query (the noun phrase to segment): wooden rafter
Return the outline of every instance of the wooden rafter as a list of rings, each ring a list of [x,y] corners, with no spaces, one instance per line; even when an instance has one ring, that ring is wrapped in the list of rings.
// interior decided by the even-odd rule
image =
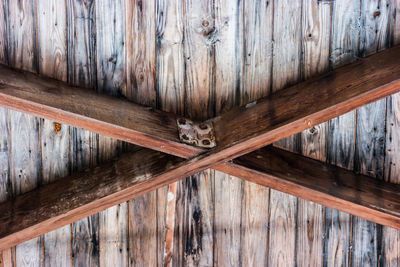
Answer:
[[[243,107],[237,108],[213,120],[218,147],[208,151],[180,143],[175,115],[150,109],[121,100],[99,95],[90,91],[68,86],[63,83],[29,74],[11,70],[4,66],[0,67],[0,104],[10,108],[66,123],[139,145],[189,159],[184,162],[180,159],[144,149],[117,160],[111,165],[100,166],[89,172],[81,173],[23,195],[0,205],[1,218],[0,223],[0,243],[11,245],[28,239],[119,203],[210,167],[224,170],[229,173],[237,171],[240,166],[235,162],[223,165],[223,163],[253,151],[280,139],[400,91],[400,67],[397,61],[400,56],[400,48],[396,47],[347,66],[273,94],[267,98]],[[363,214],[357,211],[356,215],[374,214],[367,218],[395,227],[399,225],[389,221],[397,215],[386,210],[373,214],[374,209],[366,207]],[[48,194],[55,192],[57,187],[67,190],[64,197],[50,203]],[[317,201],[322,189],[308,188],[313,200]],[[40,200],[36,207],[29,200],[36,196]],[[335,198],[358,204],[356,199],[343,199],[340,195]],[[80,194],[73,194],[73,190],[77,190],[81,183],[86,186],[81,188]],[[327,206],[335,202],[331,199],[321,203]],[[152,164],[151,157],[159,161],[158,165]],[[254,173],[253,167],[250,163],[247,170]],[[53,210],[53,214],[42,214],[46,210]],[[282,182],[287,177],[276,175]],[[142,155],[147,155],[149,161],[145,162]],[[139,163],[130,165],[126,162],[135,162],[136,158]],[[26,216],[33,217],[25,223]],[[293,193],[301,197],[301,191]],[[242,173],[238,177],[248,177]],[[61,206],[70,202],[75,204]],[[381,215],[379,220],[373,219]],[[319,168],[323,165],[314,164]]]

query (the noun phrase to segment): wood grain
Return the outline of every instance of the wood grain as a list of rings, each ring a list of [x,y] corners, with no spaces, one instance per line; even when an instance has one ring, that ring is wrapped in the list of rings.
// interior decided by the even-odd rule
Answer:
[[[68,176],[46,186],[41,187],[0,205],[2,217],[0,221],[5,226],[1,228],[1,234],[0,250],[9,246],[39,235],[100,211],[153,190],[154,186],[161,187],[184,176],[186,169],[181,159],[153,151],[144,149],[124,155],[118,159],[97,167],[79,172],[72,176]],[[74,235],[84,238],[83,231],[76,228]],[[84,243],[96,244],[94,240],[85,239]],[[82,228],[89,224],[79,223],[78,226]],[[91,259],[87,259],[86,264],[90,264]],[[89,225],[90,229],[83,229],[87,231],[94,228]]]
[[[127,44],[126,43],[127,81],[126,91],[122,93],[129,99],[137,103],[154,107],[156,104],[155,71],[156,65],[156,57],[155,44],[156,46],[155,33],[156,29],[155,24],[156,9],[155,0],[149,1],[126,1],[125,7],[126,13],[125,31]]]
[[[39,0],[37,3],[38,25],[37,33],[38,35],[39,61],[39,73],[45,76],[55,78],[63,81],[67,81],[66,28],[66,6],[62,4],[57,4],[57,1],[47,1]],[[61,177],[67,176],[69,172],[69,135],[70,127],[66,125],[61,125],[61,129],[56,131],[55,126],[56,122],[42,119],[40,122],[40,137],[42,165],[42,179],[41,184],[47,184],[56,180]],[[66,226],[48,233],[44,235],[43,239],[44,253],[44,266],[71,266],[71,231],[70,226]]]
[[[273,147],[267,147],[236,159],[223,165],[217,166],[219,170],[248,180],[283,192],[302,197],[307,200],[316,202],[329,207],[350,213],[357,216],[396,228],[400,228],[400,213],[399,192],[398,185],[389,183],[349,171],[345,169],[330,165]]]
[[[202,149],[180,143],[176,121],[177,115],[157,111],[119,99],[97,94],[91,90],[72,87],[60,82],[53,80],[15,71],[0,65],[1,104],[11,108],[31,113],[38,116],[83,128],[108,136],[129,142],[185,157],[189,157],[198,154]]]
[[[400,163],[399,150],[398,150],[400,142],[399,130],[400,124],[400,94],[395,94],[387,99],[386,126],[385,155],[385,165],[384,180],[393,183],[400,183]],[[382,250],[384,251],[383,260],[383,265],[400,266],[400,231],[387,227],[383,227],[382,236]],[[390,45],[396,45],[400,44],[400,1],[398,0],[392,2],[390,6],[391,7],[389,19],[389,31]]]
[[[96,82],[95,33],[94,0],[67,0],[67,38],[68,42],[67,46],[68,52],[68,83],[73,85],[91,89],[96,86]],[[71,225],[71,241],[72,265],[91,266],[99,266],[99,230],[98,226],[100,217],[96,214],[76,222]],[[96,164],[97,159],[98,139],[97,135],[89,131],[77,128],[71,128],[70,133],[71,169],[75,172]],[[72,100],[70,104],[75,105],[77,100]]]
[[[302,13],[301,4],[300,0],[294,3],[289,1],[276,1],[274,4],[274,31],[273,36],[274,42],[273,49],[272,90],[274,92],[287,87],[297,82],[301,79],[301,42],[302,36],[301,27],[302,23],[301,19]],[[271,189],[270,196],[269,227],[269,263],[274,266],[280,266],[286,264],[291,265],[295,265],[296,245],[296,228],[297,198]],[[299,152],[300,146],[299,147],[300,135],[296,134],[288,137],[277,142],[276,145],[294,152]]]
[[[165,111],[173,112],[176,114],[183,115],[185,110],[185,81],[184,26],[183,13],[184,9],[182,2],[163,0],[157,0],[156,46],[157,60],[157,75],[156,79],[157,91],[157,103],[159,108]],[[184,181],[180,181],[176,183],[171,184],[165,189],[159,189],[157,197],[157,211],[158,227],[166,230],[160,231],[158,245],[160,261],[159,265],[168,266],[176,266],[182,262],[182,258],[179,254],[184,252],[177,249],[177,244],[182,244],[183,236],[178,236],[178,231],[183,228],[182,218],[184,198],[179,196],[184,185]]]
[[[243,105],[269,95],[271,90],[272,53],[273,11],[273,1],[243,1],[243,54],[242,77],[240,85],[240,104]],[[268,242],[269,230],[268,226],[269,210],[269,189],[256,184],[245,181],[241,181],[242,187],[241,216],[240,257],[240,263],[244,266],[264,266],[268,265]]]
[[[125,48],[125,33],[124,29],[125,19],[125,14],[124,10],[125,4],[125,0],[114,1],[104,0],[100,0],[95,2],[96,39],[97,91],[108,95],[121,96],[126,87]],[[99,262],[101,266],[128,266],[129,253],[128,246],[128,205],[126,202],[110,208],[99,213]],[[98,135],[98,154],[99,164],[110,160],[120,154],[124,149],[124,145],[121,141],[104,136]]]
[[[29,71],[34,72],[38,71],[38,65],[36,36],[35,1],[23,0],[21,1],[8,1],[8,36],[8,57],[9,63],[12,67]]]
[[[214,24],[216,35],[218,40],[215,44],[215,88],[219,88],[215,92],[215,108],[216,114],[220,114],[238,104],[240,95],[242,64],[242,23],[243,18],[242,9],[243,1],[225,1],[221,0],[214,3],[214,9],[215,17]],[[225,174],[220,172],[213,172],[214,176],[213,187],[215,189],[213,199],[214,212],[213,241],[213,264],[217,266],[231,266],[239,264],[240,260],[241,230],[241,220],[242,180]]]
[[[322,2],[311,0],[303,1],[302,14],[302,31],[303,39],[302,48],[304,52],[302,65],[304,78],[307,79],[320,73],[328,71],[329,63],[330,30],[331,24],[331,2]],[[298,198],[297,227],[297,265],[302,266],[318,266],[323,265],[324,241],[324,226],[325,220],[324,213],[324,209],[321,205]],[[322,161],[326,161],[327,129],[327,123],[314,126],[301,133],[301,143],[302,149],[301,154]]]
[[[0,57],[0,63],[4,64],[8,64],[8,1],[1,1],[0,6]]]
[[[386,98],[384,99],[368,105],[357,110],[356,130],[355,171],[364,174],[380,179],[383,179],[385,128]],[[369,1],[367,2],[362,2],[360,18],[361,25],[360,38],[360,49],[359,53],[363,56],[373,53],[388,47],[389,42],[388,33],[388,14],[390,9],[388,1]],[[384,251],[379,251],[381,246],[379,239],[382,229],[380,226],[354,216],[352,229],[353,233],[352,248],[352,265],[356,266],[377,265],[381,258],[380,254]]]

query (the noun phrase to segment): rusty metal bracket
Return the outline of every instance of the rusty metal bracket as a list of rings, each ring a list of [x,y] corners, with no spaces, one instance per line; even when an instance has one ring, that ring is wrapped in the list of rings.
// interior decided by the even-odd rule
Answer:
[[[177,124],[179,131],[179,137],[181,142],[192,145],[205,148],[212,148],[216,146],[214,131],[212,122],[197,123],[185,118],[177,118]]]

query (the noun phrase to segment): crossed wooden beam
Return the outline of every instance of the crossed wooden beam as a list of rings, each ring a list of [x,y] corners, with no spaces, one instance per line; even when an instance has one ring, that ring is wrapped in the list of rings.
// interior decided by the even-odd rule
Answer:
[[[23,112],[90,130],[97,133],[138,145],[142,147],[105,164],[72,175],[14,198],[0,205],[0,250],[10,247],[181,179],[208,168],[213,168],[241,178],[385,225],[400,229],[400,185],[392,184],[294,154],[267,145],[365,105],[400,91],[400,47],[395,47],[273,94],[266,98],[235,109],[204,123],[193,122],[179,116],[139,105],[120,99],[98,94],[92,91],[74,87],[58,81],[15,70],[0,65],[0,105]],[[212,147],[214,141],[217,145],[211,149],[198,146]]]

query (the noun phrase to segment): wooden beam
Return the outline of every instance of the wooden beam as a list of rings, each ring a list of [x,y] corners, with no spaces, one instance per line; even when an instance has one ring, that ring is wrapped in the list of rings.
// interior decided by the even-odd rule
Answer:
[[[65,83],[49,78],[44,78],[31,73],[14,70],[0,64],[0,105],[16,110],[32,114],[41,117],[82,128],[131,143],[185,158],[191,157],[200,153],[205,150],[181,143],[179,139],[176,120],[177,116],[171,113],[163,112],[132,103],[126,100],[99,94],[92,90],[70,86]]]
[[[175,115],[152,110],[121,100],[99,95],[89,90],[74,88],[53,80],[46,79],[30,74],[11,70],[3,66],[0,69],[0,104],[15,109],[88,129],[102,134],[161,151],[187,158],[196,156],[185,161],[153,151],[146,150],[125,156],[113,163],[98,167],[90,172],[77,174],[23,195],[0,206],[0,249],[23,241],[102,210],[208,168],[220,168],[222,163],[255,150],[280,139],[319,123],[394,93],[400,91],[400,67],[396,60],[400,55],[400,48],[397,47],[303,83],[274,94],[256,104],[235,109],[213,120],[217,138],[217,148],[200,154],[204,150],[179,143]]]
[[[400,47],[395,47],[371,56],[349,65],[334,70],[326,74],[277,92],[255,103],[234,109],[213,120],[217,141],[217,148],[212,150],[212,154],[224,153],[224,161],[247,153],[288,136],[400,91],[400,65],[397,60],[400,56]],[[185,158],[189,158],[201,154],[205,150],[181,143],[177,133],[176,115],[137,105],[124,100],[101,95],[90,90],[68,86],[64,83],[25,72],[16,71],[0,65],[0,105],[13,109],[69,124],[132,143]]]
[[[0,251],[18,244],[63,226],[144,194],[157,188],[161,187],[185,177],[183,159],[159,152],[147,149],[140,150],[127,154],[118,159],[92,169],[80,172],[74,175],[63,178],[51,184],[40,187],[32,191],[19,196],[0,205]]]
[[[270,188],[290,194],[335,209],[393,228],[400,229],[400,185],[389,183],[334,166],[330,165],[273,147],[266,147],[233,160],[217,166],[218,170]]]

